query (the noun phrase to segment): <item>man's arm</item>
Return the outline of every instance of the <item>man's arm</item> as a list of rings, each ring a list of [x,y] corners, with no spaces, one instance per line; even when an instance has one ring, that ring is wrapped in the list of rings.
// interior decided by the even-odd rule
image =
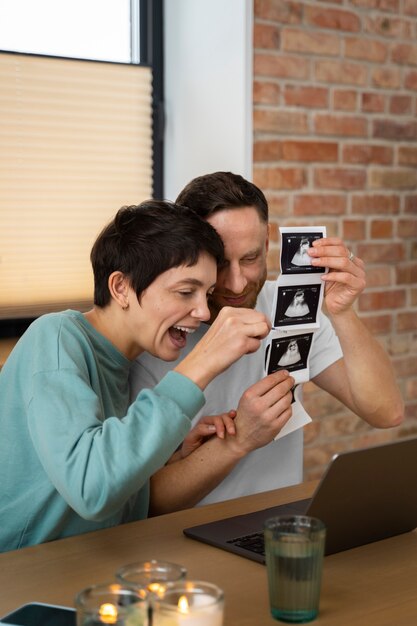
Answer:
[[[335,238],[323,238],[315,242],[309,252],[312,257],[312,265],[330,267],[330,272],[322,277],[325,284],[325,305],[328,315],[337,334],[343,351],[343,359],[338,360],[313,379],[316,384],[340,400],[350,409],[374,427],[391,427],[399,425],[403,419],[404,410],[401,396],[388,355],[358,317],[352,307],[354,302],[363,290],[366,283],[363,261],[357,257],[349,258],[349,252],[341,241]]]
[[[185,458],[168,464],[156,473],[151,480],[150,515],[157,515],[194,506],[223,480],[243,457],[251,451],[270,443],[290,418],[292,413],[291,409],[292,395],[291,391],[295,380],[285,371],[278,371],[264,378],[250,387],[243,395],[237,408],[236,425],[236,434],[231,436],[226,433],[224,439],[214,436]]]

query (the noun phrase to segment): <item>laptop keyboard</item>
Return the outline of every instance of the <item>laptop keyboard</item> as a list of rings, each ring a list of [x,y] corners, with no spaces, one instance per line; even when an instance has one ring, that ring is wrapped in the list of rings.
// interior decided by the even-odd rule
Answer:
[[[255,533],[229,540],[226,542],[241,548],[242,548],[258,554],[264,556],[265,556],[265,550],[264,537],[263,532],[255,532]]]
[[[265,553],[264,534],[262,530],[228,540],[225,542],[240,548],[241,548],[265,557]],[[279,510],[281,514],[292,515],[303,515],[307,509],[311,499],[303,499],[274,508],[274,514],[277,515]]]

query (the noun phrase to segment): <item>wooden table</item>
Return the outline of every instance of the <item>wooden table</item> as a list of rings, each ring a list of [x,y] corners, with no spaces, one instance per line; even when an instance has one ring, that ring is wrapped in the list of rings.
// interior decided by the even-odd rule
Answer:
[[[0,615],[26,602],[39,601],[73,606],[73,598],[78,591],[90,584],[111,581],[115,571],[124,564],[153,558],[181,563],[187,568],[189,577],[214,582],[225,591],[225,626],[265,626],[279,623],[270,616],[268,600],[266,570],[265,566],[184,537],[182,531],[184,527],[289,501],[310,496],[316,483],[305,484],[167,515],[7,553],[0,554]],[[320,626],[409,626],[417,623],[417,534],[416,531],[331,556],[325,557],[320,616],[314,623]]]

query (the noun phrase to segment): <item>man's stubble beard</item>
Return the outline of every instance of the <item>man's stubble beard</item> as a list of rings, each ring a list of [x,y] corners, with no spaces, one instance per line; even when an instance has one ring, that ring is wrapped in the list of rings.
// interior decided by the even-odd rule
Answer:
[[[251,291],[251,297],[246,304],[246,308],[254,309],[255,308],[258,296],[267,278],[267,268],[266,265],[262,276],[256,284],[252,282],[252,284],[257,286]],[[209,299],[208,302],[208,306],[211,314],[210,319],[207,324],[211,325],[217,317],[219,313],[223,306]]]

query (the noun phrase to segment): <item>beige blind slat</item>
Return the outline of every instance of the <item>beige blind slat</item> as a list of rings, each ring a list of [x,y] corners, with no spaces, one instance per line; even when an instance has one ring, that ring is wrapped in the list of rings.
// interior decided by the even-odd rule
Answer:
[[[68,306],[84,308],[91,302],[93,286],[89,257],[91,247],[98,232],[123,204],[136,204],[152,196],[152,135],[151,70],[144,67],[2,53],[0,57],[0,318],[36,315]]]

